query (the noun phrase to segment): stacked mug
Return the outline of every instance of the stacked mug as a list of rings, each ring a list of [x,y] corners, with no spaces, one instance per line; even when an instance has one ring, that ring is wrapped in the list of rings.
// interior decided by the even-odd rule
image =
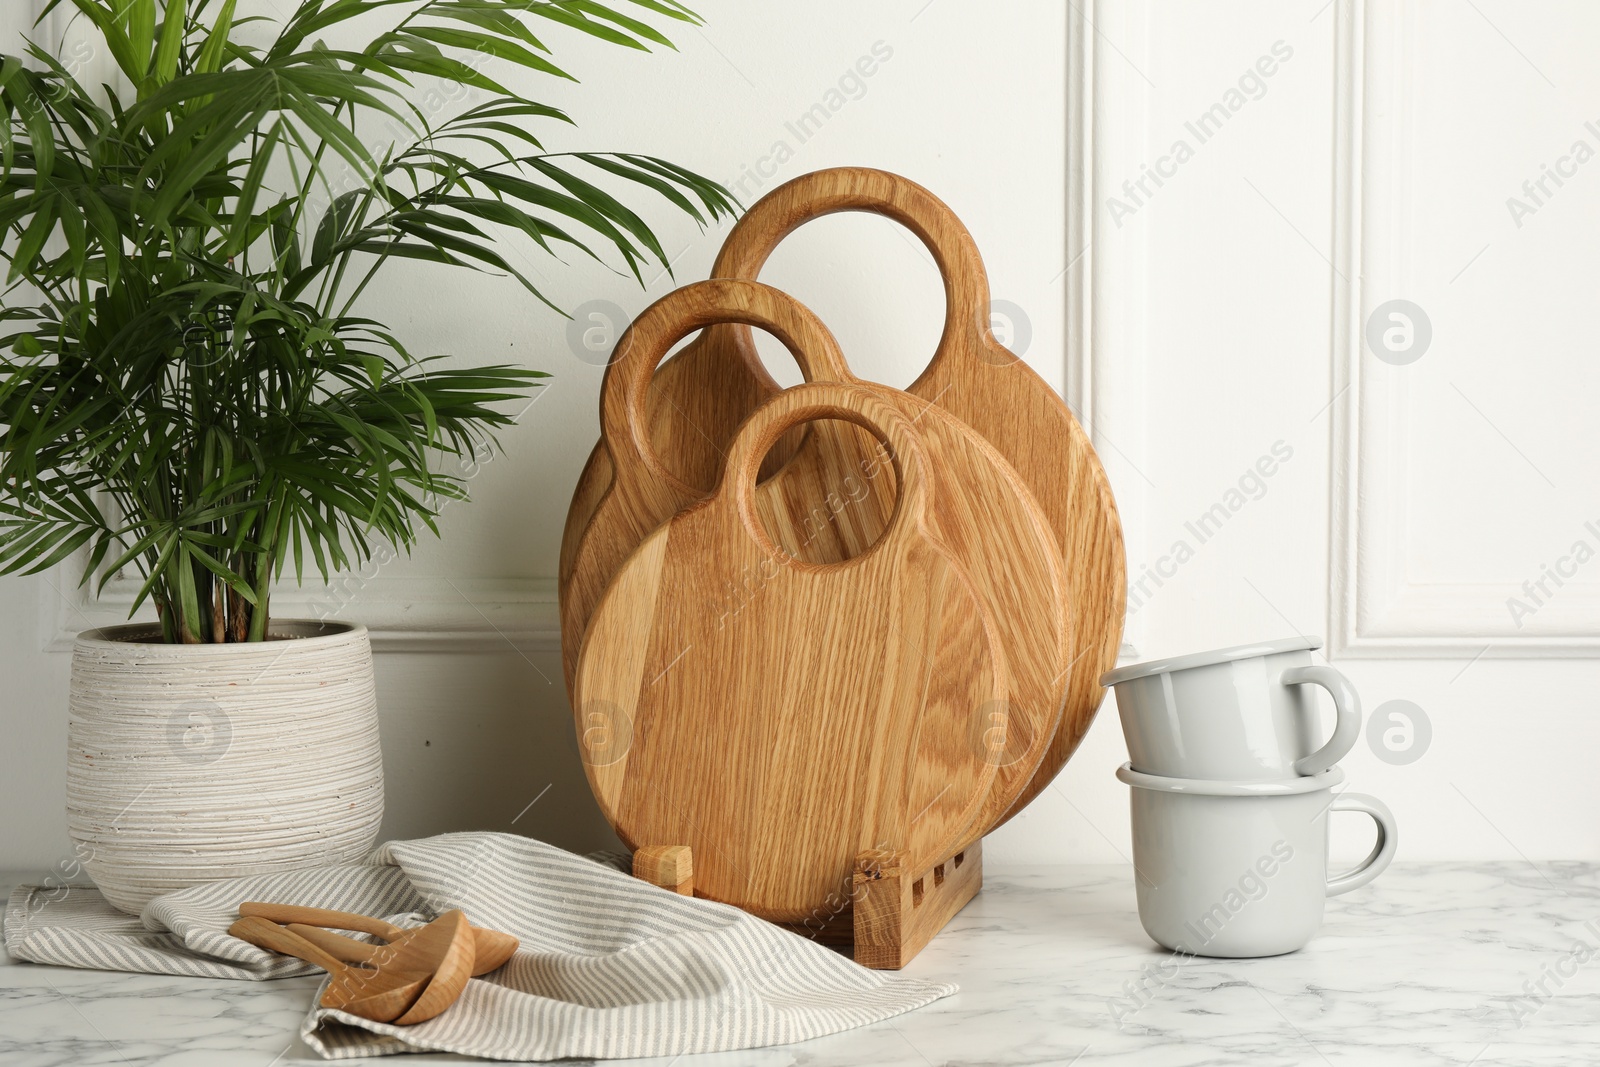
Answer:
[[[1394,818],[1383,802],[1363,794],[1335,791],[1344,774],[1336,765],[1360,735],[1361,715],[1357,691],[1338,670],[1310,662],[1321,640],[1300,636],[1130,665],[1106,673],[1100,682],[1114,687],[1130,758],[1116,773],[1132,789],[1131,804],[1136,890],[1141,921],[1148,934],[1163,947],[1190,954],[1223,957],[1271,956],[1302,948],[1321,926],[1325,898],[1371,882],[1391,861],[1399,839]],[[1331,878],[1328,874],[1328,816],[1337,811],[1365,812],[1377,823],[1377,844],[1361,865]],[[1331,737],[1320,745],[1313,686],[1332,695],[1337,720]]]

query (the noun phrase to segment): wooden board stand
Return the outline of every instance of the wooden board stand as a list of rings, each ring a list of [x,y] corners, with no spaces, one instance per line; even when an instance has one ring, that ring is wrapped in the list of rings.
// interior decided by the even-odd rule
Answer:
[[[918,871],[905,866],[906,853],[893,850],[875,850],[859,853],[849,894],[837,911],[803,923],[785,925],[795,933],[829,945],[851,945],[855,961],[869,968],[898,970],[906,965],[982,888],[982,842],[976,841],[951,857]],[[634,853],[633,876],[683,895],[693,895],[692,849],[681,846],[647,846]]]
[[[694,896],[692,853],[690,846],[651,846],[641,848],[635,852],[633,859],[633,873],[636,878],[686,896]]]

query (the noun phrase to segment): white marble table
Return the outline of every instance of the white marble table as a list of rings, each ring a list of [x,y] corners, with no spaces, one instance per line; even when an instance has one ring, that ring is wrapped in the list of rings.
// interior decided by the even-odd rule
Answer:
[[[1074,1064],[1203,1065],[1600,1064],[1600,866],[1525,864],[1396,865],[1370,887],[1331,901],[1322,934],[1306,950],[1284,957],[1249,961],[1181,960],[1153,947],[1138,924],[1127,868],[1041,867],[989,872],[982,893],[908,969],[914,975],[961,984],[960,994],[879,1025],[796,1045],[677,1060],[674,1067],[777,1067]],[[0,1066],[127,1064],[264,1067],[320,1061],[295,1035],[317,980],[308,978],[256,983],[85,971],[18,963],[0,956]],[[382,1060],[398,1067],[467,1060],[427,1055]]]

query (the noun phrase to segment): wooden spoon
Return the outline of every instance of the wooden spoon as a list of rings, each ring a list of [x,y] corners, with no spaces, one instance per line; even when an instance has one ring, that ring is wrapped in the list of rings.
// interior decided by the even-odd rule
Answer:
[[[281,924],[297,923],[308,926],[348,930],[371,934],[392,942],[411,932],[378,918],[341,911],[277,903],[247,902],[239,906],[239,914],[259,916]],[[474,942],[473,976],[480,976],[497,969],[509,960],[519,946],[519,940],[512,935],[489,929],[469,926]]]
[[[336,958],[347,963],[372,966],[381,970],[394,966],[395,953],[406,951],[408,940],[422,930],[406,932],[395,941],[385,945],[362,942],[320,927],[291,922],[287,929],[323,949]],[[421,1022],[442,1012],[457,1000],[465,987],[467,977],[466,970],[458,967],[447,975],[442,972],[436,975],[412,1007],[395,1022],[400,1025]]]
[[[286,930],[294,942],[307,947],[336,964],[342,972],[362,982],[383,981],[386,975],[396,982],[422,977],[421,992],[397,1016],[382,1020],[406,1026],[431,1019],[450,1007],[460,996],[471,974],[473,963],[473,939],[463,912],[452,909],[422,928],[406,931],[387,945],[375,946],[365,962],[372,970],[351,967],[303,936],[303,931]],[[342,984],[341,976],[319,960],[308,960],[336,974],[329,991]],[[261,916],[252,916],[235,923],[260,922],[277,926]],[[341,1007],[330,1003],[325,994],[323,1007]]]
[[[432,977],[431,973],[403,973],[397,970],[348,965],[304,938],[264,918],[249,916],[236,921],[229,929],[230,934],[264,949],[290,955],[324,969],[333,977],[320,1001],[321,1006],[379,1022],[392,1022],[402,1017],[418,1000]]]
[[[405,973],[426,969],[432,972],[432,978],[414,1004],[395,1021],[399,1026],[419,1023],[435,1017],[456,1002],[473,972],[474,960],[474,936],[463,912],[452,909],[421,928],[404,932],[386,945],[377,947],[368,961],[381,972],[393,968]]]

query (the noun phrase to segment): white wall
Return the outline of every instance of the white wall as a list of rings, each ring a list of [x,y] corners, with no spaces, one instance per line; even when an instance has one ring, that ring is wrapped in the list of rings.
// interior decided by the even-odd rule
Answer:
[[[1598,266],[1588,239],[1600,205],[1600,163],[1583,168],[1517,228],[1504,201],[1586,133],[1598,16],[1577,5],[1284,3],[1105,0],[1089,5],[1097,160],[1089,170],[1069,133],[1069,6],[1047,1],[744,4],[701,0],[706,29],[678,31],[679,52],[637,56],[575,42],[563,54],[586,84],[543,87],[580,122],[553,145],[656,152],[736,184],[785,140],[794,154],[751,193],[813,168],[853,162],[898,170],[932,188],[962,215],[984,252],[996,296],[1022,307],[1031,324],[1030,365],[1094,411],[1096,435],[1128,523],[1130,573],[1160,566],[1181,538],[1195,551],[1158,589],[1148,580],[1128,629],[1141,657],[1303,631],[1330,634],[1329,658],[1354,679],[1368,708],[1408,699],[1432,722],[1432,744],[1410,765],[1384,763],[1363,739],[1346,762],[1352,787],[1386,798],[1403,825],[1402,858],[1600,858],[1596,786],[1583,761],[1600,740],[1593,699],[1600,562],[1515,626],[1505,600],[1561,557],[1599,514],[1586,435],[1596,396],[1584,312]],[[379,660],[392,836],[474,827],[517,830],[583,849],[608,842],[577,761],[558,670],[548,593],[568,494],[595,435],[599,369],[568,349],[563,322],[497,281],[399,269],[371,306],[418,347],[521,360],[557,376],[473,486],[476,500],[446,513],[444,540],[383,571],[346,613],[381,625],[389,639]],[[786,241],[765,275],[822,314],[861,373],[900,385],[915,376],[937,336],[942,304],[932,263],[906,236],[880,220],[835,216]],[[0,578],[0,731],[0,867],[43,866],[65,851],[62,774],[67,656],[40,650],[97,613],[33,579]],[[1111,772],[1126,755],[1110,703],[1055,787],[990,841],[991,863],[1119,860],[1127,851],[1126,796]],[[1413,365],[1392,367],[1358,346],[1367,313],[1397,296],[1421,304],[1433,323],[1433,345]],[[646,290],[592,265],[534,262],[567,307],[602,298],[635,313],[674,283],[661,277]],[[817,136],[801,145],[785,128],[880,40],[893,54]],[[1183,525],[1218,501],[1279,441],[1294,455],[1202,546]],[[1280,41],[1292,51],[1204,145],[1186,129]],[[721,238],[658,213],[679,280],[703,278]],[[1069,290],[1092,275],[1093,359],[1067,360]],[[1195,151],[1151,196],[1122,193],[1181,138]],[[1093,247],[1068,236],[1070,192],[1093,173]],[[1361,850],[1361,832],[1341,830],[1338,852]]]
[[[986,251],[995,294],[1026,310],[1033,338],[1026,356],[1053,385],[1063,383],[1065,117],[1065,20],[1059,4],[1039,0],[982,12],[982,33],[972,32],[976,8],[959,0],[865,5],[845,1],[759,6],[715,0],[698,5],[708,25],[672,31],[679,51],[635,54],[552,30],[547,37],[583,85],[543,81],[538,97],[568,109],[579,129],[552,128],[550,149],[621,149],[658,154],[737,186],[745,173],[745,201],[806,170],[847,163],[883,166],[927,183],[961,215]],[[507,451],[471,483],[475,501],[446,511],[443,539],[384,569],[343,614],[380,626],[378,666],[389,789],[388,836],[410,836],[461,828],[513,829],[575,848],[603,847],[613,841],[590,798],[577,756],[559,670],[551,595],[562,522],[573,484],[597,434],[598,365],[569,348],[563,320],[532,302],[511,282],[400,266],[368,306],[419,351],[453,351],[487,360],[516,359],[556,375],[520,425],[502,437]],[[63,783],[68,659],[61,636],[113,615],[35,578],[0,578],[0,673],[8,677],[0,707],[0,867],[45,866],[66,852]],[[763,276],[808,303],[828,321],[861,373],[904,385],[921,369],[940,332],[943,299],[932,261],[910,237],[881,219],[822,219],[784,244]],[[568,265],[526,255],[553,298],[568,308],[606,299],[634,314],[676,284],[662,275],[643,292],[631,279],[574,258]],[[705,277],[723,235],[653,209],[680,282]],[[785,125],[823,98],[875,46],[889,57],[817,134],[802,143]],[[762,162],[785,142],[793,156],[777,170]]]
[[[1413,763],[1388,764],[1363,740],[1345,763],[1351,787],[1386,798],[1402,824],[1401,857],[1600,858],[1599,789],[1581,759],[1600,739],[1594,699],[1599,569],[1583,570],[1517,626],[1506,601],[1583,541],[1598,549],[1593,451],[1586,446],[1597,398],[1589,297],[1600,269],[1591,237],[1600,203],[1600,165],[1583,167],[1518,226],[1506,201],[1581,140],[1599,150],[1591,53],[1600,25],[1593,6],[1570,4],[1336,2],[1192,4],[1102,3],[1100,73],[1117,91],[1102,96],[1101,128],[1142,131],[1105,147],[1096,246],[1116,262],[1099,289],[1113,322],[1142,306],[1141,343],[1096,353],[1097,359],[1142,363],[1144,391],[1096,412],[1108,433],[1121,418],[1143,418],[1142,478],[1119,482],[1119,492],[1144,497],[1144,521],[1130,538],[1130,571],[1136,575],[1187,539],[1196,553],[1142,603],[1130,626],[1142,654],[1158,655],[1296,631],[1328,634],[1330,660],[1354,679],[1370,712],[1395,699],[1415,703],[1431,723],[1432,741]],[[1121,843],[1123,799],[1099,780],[1119,754],[1114,720],[1102,716],[1066,787],[1086,818]],[[1408,366],[1385,363],[1362,344],[1366,319],[1393,298],[1416,302],[1432,321],[1432,345]],[[1295,455],[1203,546],[1186,527],[1279,440]],[[1294,53],[1203,145],[1186,129],[1281,39]],[[1106,199],[1186,138],[1195,153],[1118,228]],[[1353,827],[1339,835],[1340,852],[1360,847]]]

